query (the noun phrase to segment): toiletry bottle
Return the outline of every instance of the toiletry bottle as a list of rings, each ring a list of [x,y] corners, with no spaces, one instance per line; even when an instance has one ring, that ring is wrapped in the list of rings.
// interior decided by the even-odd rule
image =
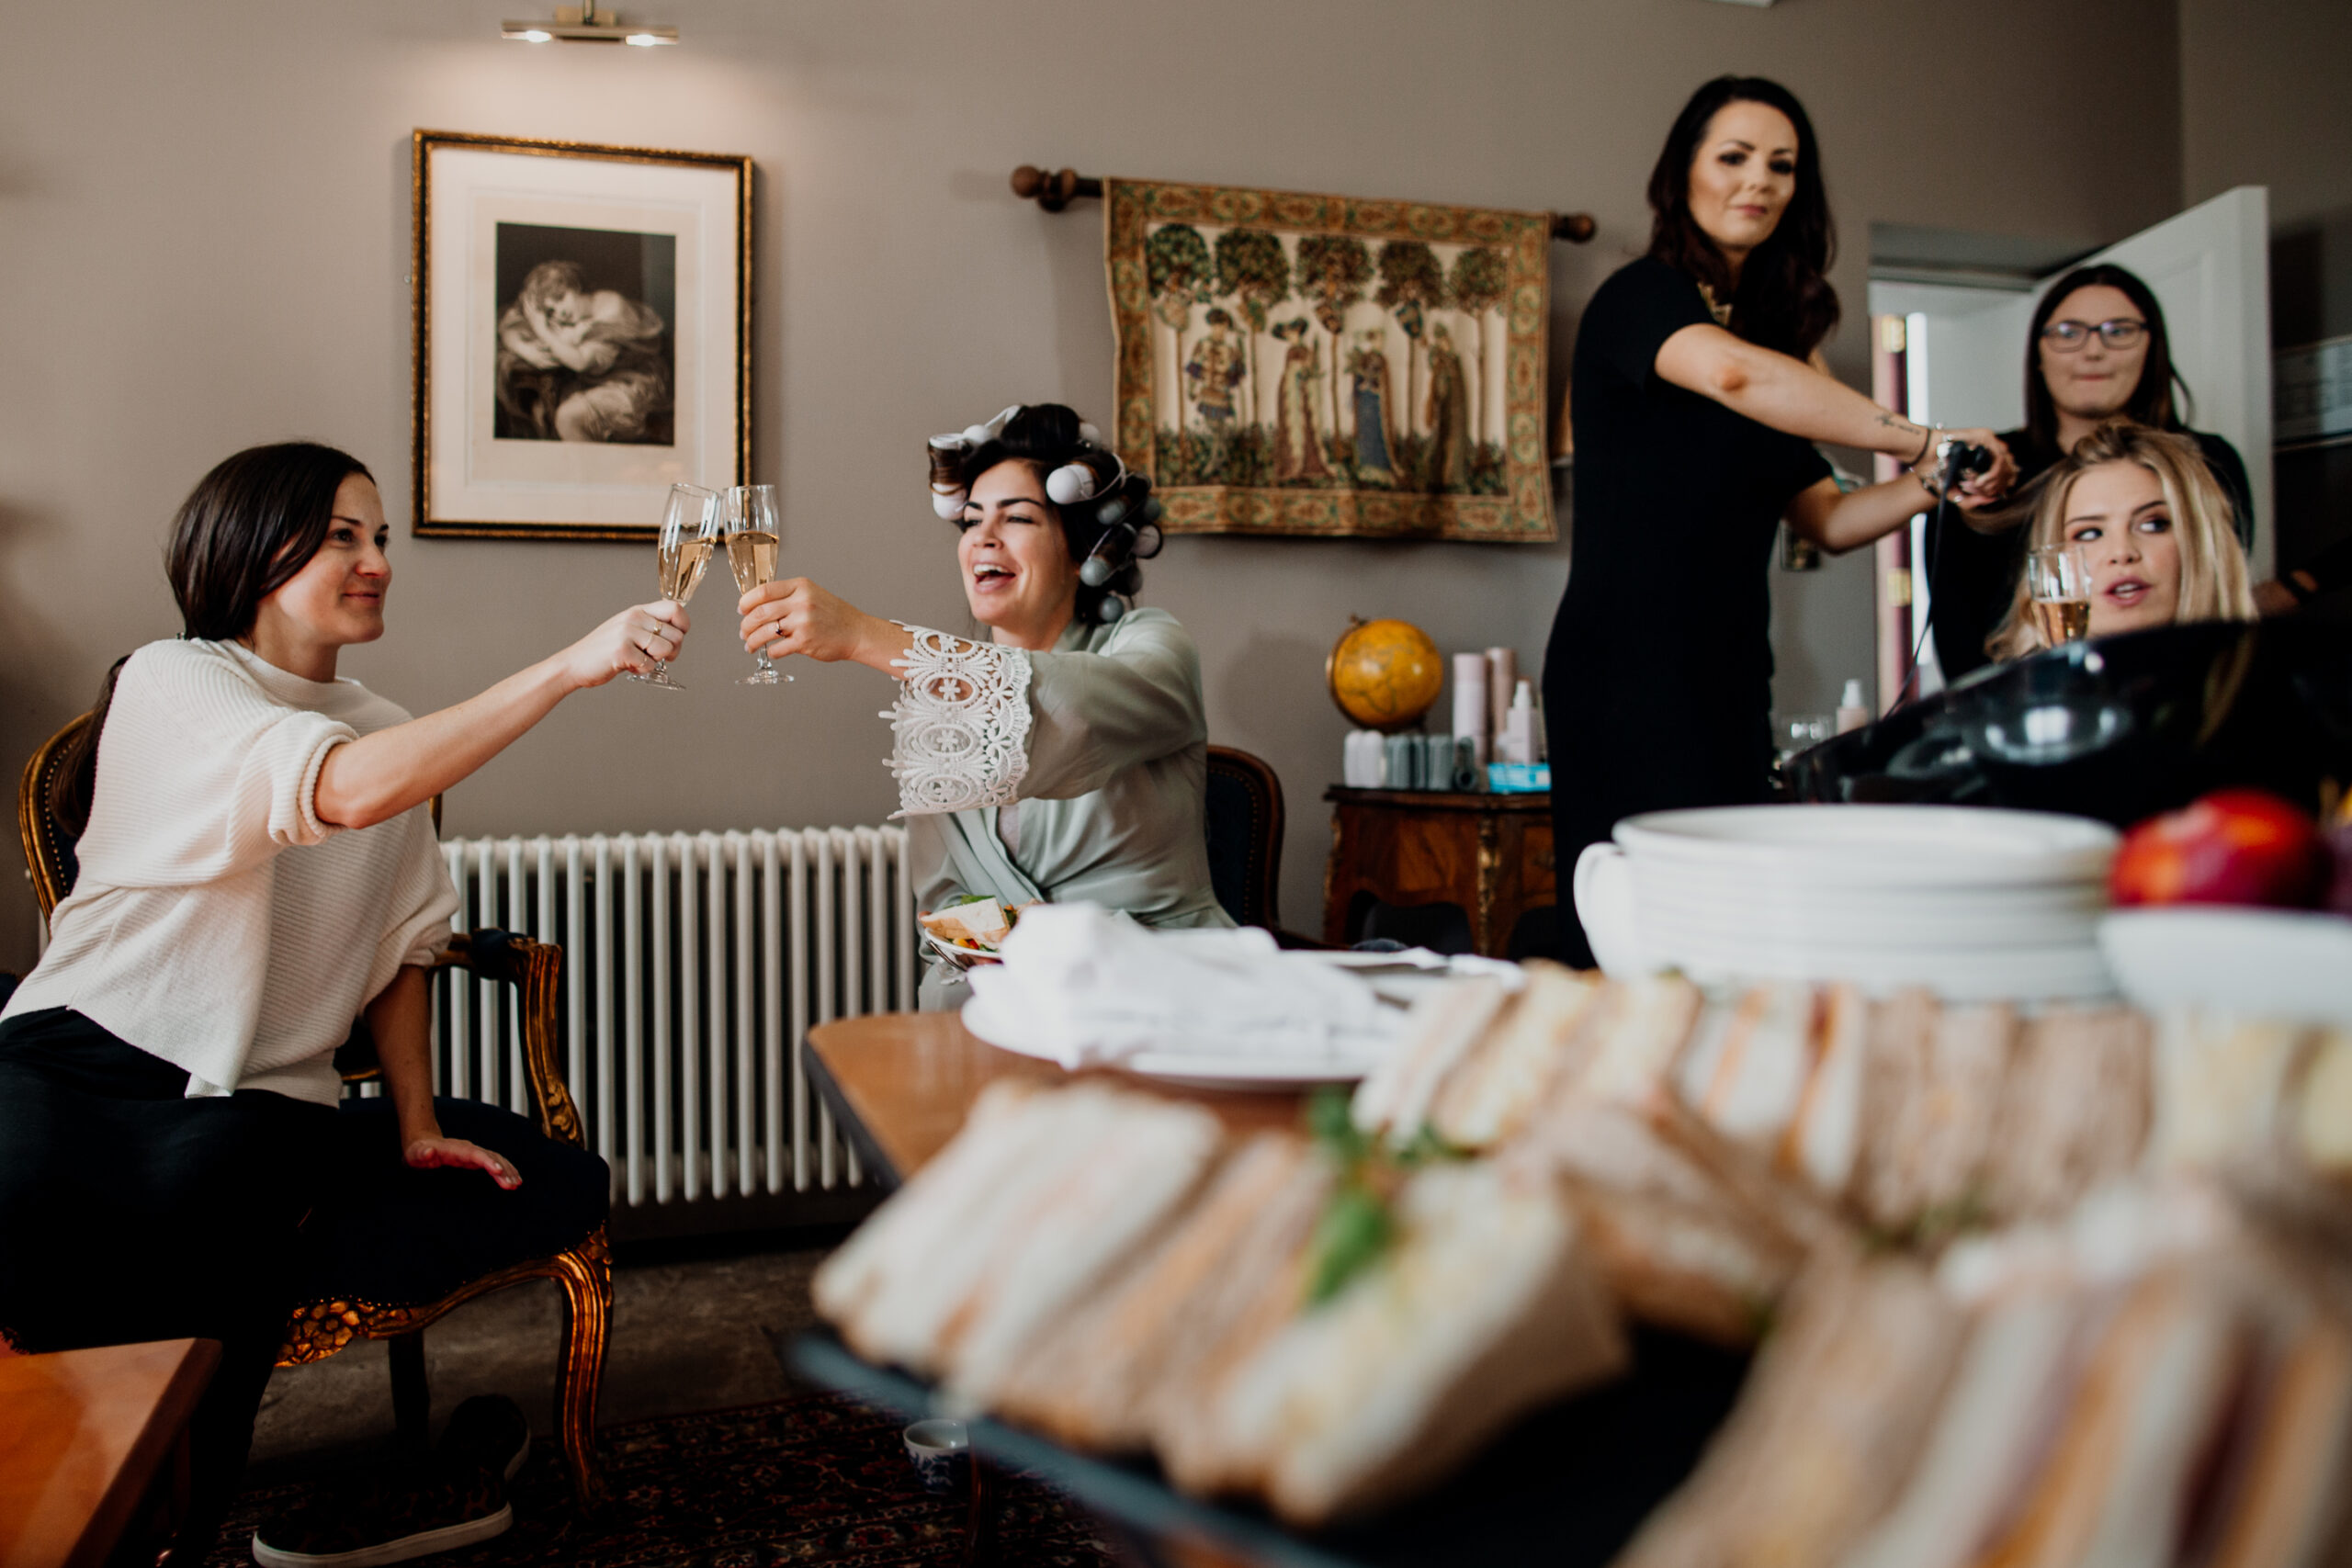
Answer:
[[[1864,727],[1871,722],[1871,716],[1860,679],[1849,679],[1845,683],[1835,717],[1837,731],[1841,734]]]
[[[1507,716],[1506,728],[1502,744],[1504,761],[1529,763],[1535,761],[1534,716],[1531,682],[1522,678],[1517,682]]]

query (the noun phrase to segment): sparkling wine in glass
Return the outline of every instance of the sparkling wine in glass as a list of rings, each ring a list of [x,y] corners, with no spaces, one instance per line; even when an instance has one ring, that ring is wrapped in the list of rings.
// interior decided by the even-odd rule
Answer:
[[[715,541],[716,492],[682,482],[673,486],[667,500],[658,538],[658,589],[661,597],[684,605],[694,593],[709,562]],[[669,679],[667,660],[657,660],[652,673],[631,672],[628,678],[660,690],[684,690],[682,684]]]
[[[2080,546],[2037,547],[2030,551],[2027,567],[2030,615],[2044,642],[2051,648],[2086,637],[2090,617],[2091,570]]]
[[[719,529],[725,543],[729,567],[740,593],[773,581],[778,563],[780,526],[775,486],[755,485],[731,488],[721,501]],[[758,653],[755,671],[736,683],[769,685],[791,682],[796,678],[775,668],[764,649]]]

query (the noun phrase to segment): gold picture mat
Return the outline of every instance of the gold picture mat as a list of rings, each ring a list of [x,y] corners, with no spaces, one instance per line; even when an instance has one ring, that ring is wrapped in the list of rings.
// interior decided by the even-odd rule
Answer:
[[[435,302],[432,288],[435,243],[432,152],[442,148],[535,158],[591,160],[634,166],[662,166],[724,175],[731,181],[724,253],[729,265],[724,313],[731,319],[731,341],[701,344],[709,373],[703,378],[725,389],[726,457],[718,472],[692,477],[711,489],[749,481],[751,451],[752,158],[741,155],[417,129],[412,136],[412,289],[413,339],[412,438],[413,532],[420,536],[646,542],[658,533],[658,508],[645,507],[647,522],[585,521],[560,515],[529,519],[460,518],[436,514],[434,505],[435,397],[443,399],[442,420],[463,416],[463,397],[475,389],[462,387],[456,398],[433,381],[434,314],[452,309],[447,301]]]
[[[1106,179],[1106,267],[1116,335],[1116,443],[1125,459],[1154,477],[1172,532],[1534,542],[1557,538],[1544,434],[1551,215],[1220,186]],[[1469,310],[1454,301],[1453,284],[1464,276],[1463,252],[1485,254]],[[1261,239],[1226,257],[1219,243],[1238,230],[1275,236],[1281,264]],[[1195,231],[1177,248],[1158,236],[1177,226]],[[1318,446],[1311,454],[1300,432],[1312,427]],[[1300,245],[1315,244],[1312,276]]]

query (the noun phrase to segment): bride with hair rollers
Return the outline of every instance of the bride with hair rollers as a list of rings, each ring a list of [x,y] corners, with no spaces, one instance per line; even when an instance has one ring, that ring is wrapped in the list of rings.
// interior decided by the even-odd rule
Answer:
[[[808,579],[781,579],[743,594],[741,633],[747,650],[864,663],[902,683],[892,718],[893,758],[919,908],[936,909],[973,894],[1017,906],[1038,900],[1098,903],[1152,927],[1231,926],[1212,888],[1205,842],[1206,724],[1197,648],[1167,611],[1132,606],[1143,559],[1158,552],[1159,507],[1147,477],[1132,472],[1069,407],[1012,406],[987,422],[930,441],[933,508],[958,529],[956,558],[968,607],[992,636],[985,644],[869,615]],[[950,976],[936,966],[923,987],[926,1006],[944,1005]]]

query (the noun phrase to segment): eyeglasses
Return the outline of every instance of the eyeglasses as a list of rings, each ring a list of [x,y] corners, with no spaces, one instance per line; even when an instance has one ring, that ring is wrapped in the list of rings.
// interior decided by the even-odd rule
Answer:
[[[2140,343],[2147,332],[2147,323],[2140,319],[2116,318],[2094,325],[2069,319],[2050,323],[2042,329],[2041,338],[2054,352],[2068,353],[2080,349],[2095,333],[2110,350],[2125,350]]]

